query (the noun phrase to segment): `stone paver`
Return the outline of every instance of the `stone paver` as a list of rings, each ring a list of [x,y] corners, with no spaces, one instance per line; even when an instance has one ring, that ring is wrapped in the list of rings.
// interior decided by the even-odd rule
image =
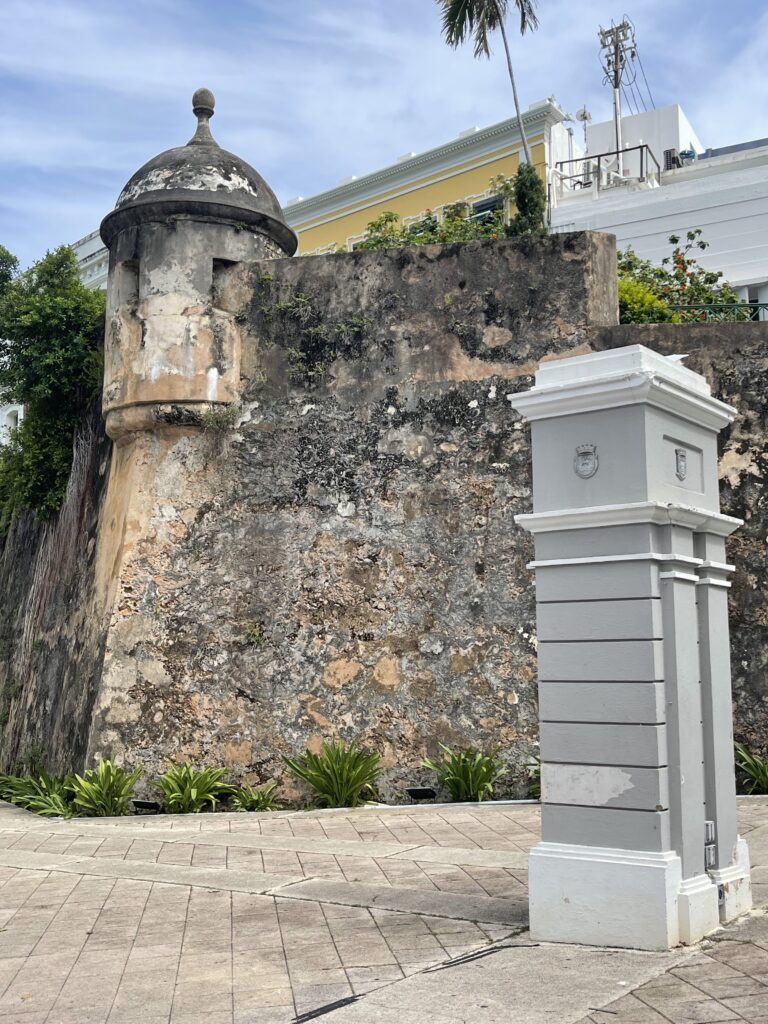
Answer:
[[[481,992],[508,957],[532,952],[531,969],[543,977],[569,964],[568,947],[532,946],[525,936],[527,852],[539,836],[539,806],[501,803],[474,806],[397,808],[252,815],[153,816],[122,819],[45,820],[0,803],[0,1024],[278,1024],[322,1018],[323,1022],[373,1021],[495,1022],[502,1011]],[[611,989],[608,967],[595,979],[596,1002],[575,1002],[570,1020],[632,1022],[748,1020],[768,1024],[768,939],[757,917],[735,932],[725,931],[693,954],[629,954],[636,990]],[[756,895],[768,897],[768,800],[740,801],[740,827],[751,843]],[[435,994],[449,989],[462,971],[483,984],[460,985],[444,1004]],[[554,1018],[522,1007],[532,1020],[565,1019],[560,1002]],[[414,1010],[423,990],[432,1010]],[[606,964],[625,964],[608,950]],[[590,976],[582,971],[579,982],[586,993]],[[653,977],[673,963],[671,973]],[[595,954],[579,953],[590,964]]]

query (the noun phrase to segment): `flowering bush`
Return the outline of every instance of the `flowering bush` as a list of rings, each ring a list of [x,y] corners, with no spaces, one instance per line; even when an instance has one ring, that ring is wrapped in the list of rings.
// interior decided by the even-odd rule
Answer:
[[[704,269],[692,253],[696,250],[704,251],[709,244],[701,238],[701,228],[687,232],[685,244],[681,244],[681,236],[669,235],[669,241],[673,248],[671,255],[663,258],[659,266],[640,258],[631,247],[618,253],[620,316],[622,323],[663,322],[674,320],[670,306],[738,303],[738,296],[727,282],[722,281],[723,272]],[[744,319],[748,318],[748,311],[744,310]]]

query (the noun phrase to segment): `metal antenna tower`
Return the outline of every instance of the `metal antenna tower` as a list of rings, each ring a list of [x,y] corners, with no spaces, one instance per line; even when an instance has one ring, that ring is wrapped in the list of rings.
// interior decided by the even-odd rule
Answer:
[[[610,84],[613,90],[614,119],[618,169],[618,174],[623,175],[622,135],[621,124],[621,92],[624,82],[630,83],[634,81],[635,74],[632,65],[637,55],[634,25],[625,15],[623,20],[617,25],[612,22],[609,29],[599,29],[601,63],[605,76],[603,81]]]

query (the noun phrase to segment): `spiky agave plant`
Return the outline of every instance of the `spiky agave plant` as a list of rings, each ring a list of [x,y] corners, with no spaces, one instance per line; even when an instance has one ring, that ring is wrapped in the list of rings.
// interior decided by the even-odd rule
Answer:
[[[280,809],[282,803],[277,795],[277,782],[270,782],[258,787],[244,785],[234,791],[232,798],[232,804],[235,811],[251,812],[258,811],[271,811]]]
[[[494,786],[504,771],[504,764],[496,754],[485,754],[473,747],[454,751],[443,744],[439,744],[443,757],[437,761],[426,758],[421,765],[436,772],[440,783],[449,790],[452,800],[457,802],[480,801],[487,799],[492,795]]]
[[[357,807],[375,798],[377,794],[376,784],[379,772],[380,754],[359,748],[353,743],[338,740],[324,742],[320,755],[308,750],[294,758],[284,757],[285,763],[293,773],[311,787],[315,795],[315,804],[319,807]]]
[[[71,786],[72,776],[62,778],[50,775],[42,770],[37,776],[27,776],[19,777],[7,775],[0,776],[0,797],[18,806],[43,816],[54,817],[71,817],[75,812],[72,802]]]
[[[86,770],[82,776],[76,774],[69,780],[69,787],[76,812],[84,816],[107,817],[131,814],[131,801],[136,783],[144,771],[139,767],[130,772],[113,764],[112,760],[104,759],[99,761],[95,769]]]
[[[165,810],[175,813],[200,813],[206,810],[214,811],[220,800],[234,793],[234,788],[223,781],[228,769],[211,767],[197,770],[189,761],[178,765],[170,761],[167,771],[156,781],[151,784],[163,792]]]
[[[737,771],[741,774],[749,794],[768,794],[768,759],[755,754],[751,754],[742,743],[736,742],[735,746]]]

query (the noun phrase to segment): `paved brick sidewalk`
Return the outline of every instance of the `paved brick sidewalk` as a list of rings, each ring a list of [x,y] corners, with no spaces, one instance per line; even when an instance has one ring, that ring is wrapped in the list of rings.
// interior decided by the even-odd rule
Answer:
[[[478,806],[395,808],[340,812],[181,816],[51,822],[0,803],[0,1024],[284,1024],[321,1017],[332,1024],[354,1011],[361,1022],[383,1019],[379,1004],[396,1005],[399,988],[446,977],[424,971],[470,963],[485,950],[498,954],[483,962],[502,964],[505,945],[525,949],[527,853],[539,834],[539,808],[535,805],[490,804]],[[768,883],[755,853],[768,831],[768,801],[741,801],[742,829],[752,840],[757,890]],[[444,1006],[413,1021],[496,1020],[491,1016],[453,1017]],[[761,979],[713,954],[706,954],[739,975],[747,989]],[[680,974],[667,984],[672,1001],[691,980]],[[588,1019],[635,1021],[620,1008]],[[545,973],[550,951],[572,948],[543,946],[535,951]],[[641,990],[631,997],[649,1012],[658,1012]],[[643,981],[669,964],[653,969],[650,960],[637,977]],[[589,1004],[576,1001],[569,1021],[582,1017]],[[637,1017],[642,1022],[677,1017]],[[398,1024],[405,1024],[408,1013],[398,1012]],[[347,1009],[331,1009],[347,1000]]]

